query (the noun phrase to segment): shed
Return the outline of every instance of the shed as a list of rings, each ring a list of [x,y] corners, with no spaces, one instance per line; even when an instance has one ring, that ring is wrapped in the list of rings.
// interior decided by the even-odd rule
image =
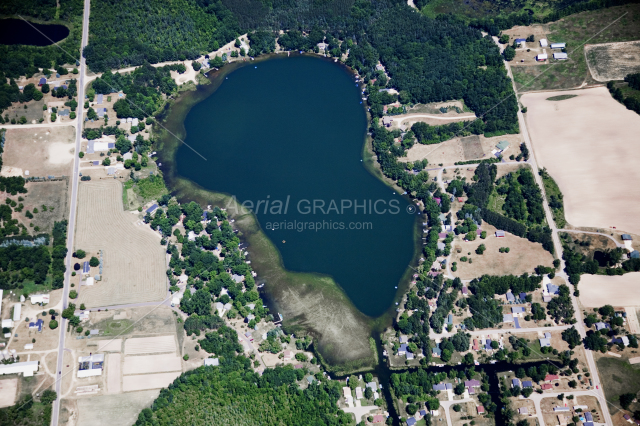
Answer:
[[[146,213],[153,213],[157,208],[158,210],[158,205],[156,204],[154,204],[150,206],[146,211]]]
[[[635,259],[639,259],[640,257],[640,251],[636,250],[634,250],[634,251],[630,253],[630,258]]]
[[[506,294],[506,298],[508,302],[514,302],[515,300],[515,298],[512,292],[510,291],[509,290]]]
[[[621,237],[623,241],[632,241],[632,238],[630,234],[622,234],[622,236]]]
[[[559,52],[557,53],[553,53],[553,58],[557,60],[567,60],[568,58],[568,54],[563,52]]]
[[[453,324],[453,316],[452,314],[448,314],[446,322],[447,325],[449,325]]]
[[[499,230],[495,232],[496,237],[505,237],[505,231]]]
[[[528,414],[528,408],[526,407],[522,407],[518,409],[519,414]]]
[[[478,405],[480,406],[477,406],[477,413],[480,414],[484,414],[485,412],[485,410],[483,406],[482,405]]]
[[[218,366],[219,364],[219,359],[217,358],[208,358],[204,360],[204,366]]]
[[[13,316],[12,318],[14,322],[18,322],[21,321],[21,305],[20,303],[16,303],[14,306],[13,312]]]
[[[462,289],[462,293],[463,295],[467,295],[468,293],[468,288],[465,286],[463,286]]]
[[[29,344],[25,344],[24,347],[25,350],[32,350],[34,346],[33,343],[27,343]]]
[[[547,47],[548,45],[547,39],[540,39],[540,41],[539,42],[541,47]]]
[[[560,43],[551,43],[550,48],[553,49],[559,49],[566,48],[566,43],[562,42],[558,42]]]
[[[536,56],[536,60],[539,61],[544,61],[548,59],[548,55],[545,53],[541,53]]]
[[[504,141],[500,141],[495,147],[501,151],[505,151],[510,146],[509,142],[502,140]]]

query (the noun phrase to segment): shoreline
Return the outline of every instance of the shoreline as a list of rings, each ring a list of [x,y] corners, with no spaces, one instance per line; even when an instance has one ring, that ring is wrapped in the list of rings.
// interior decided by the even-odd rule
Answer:
[[[414,254],[400,280],[394,297],[386,311],[376,318],[368,317],[357,309],[340,285],[327,275],[289,271],[284,268],[280,252],[263,231],[256,217],[245,210],[233,217],[241,239],[250,246],[252,264],[261,282],[267,282],[262,295],[274,316],[279,312],[284,315],[284,328],[291,332],[305,331],[316,338],[318,351],[326,362],[329,371],[342,373],[369,370],[379,363],[371,349],[368,339],[391,324],[395,317],[395,302],[399,302],[410,285],[410,278],[421,254],[418,217],[414,226]],[[228,74],[243,66],[276,58],[283,58],[283,54],[271,53],[257,58],[253,61],[237,61],[209,74],[208,78],[209,84],[197,85],[187,96],[181,95],[167,105],[159,118],[167,131],[154,126],[153,132],[158,138],[157,150],[162,164],[161,169],[170,192],[181,201],[193,201],[222,207],[228,203],[230,195],[206,189],[176,174],[175,155],[180,145],[178,138],[183,139],[186,134],[184,121],[191,108],[213,94]],[[366,170],[394,190],[399,190],[386,179],[375,165],[370,145],[370,137],[365,134],[361,151]],[[345,352],[339,345],[341,341],[354,349]],[[340,336],[345,333],[345,323],[350,324],[346,339]],[[326,61],[334,61],[321,55],[310,54]],[[304,304],[303,300],[314,300],[313,306]],[[356,75],[351,69],[340,63],[350,74]],[[364,105],[369,120],[366,102]],[[337,324],[336,318],[342,318]]]

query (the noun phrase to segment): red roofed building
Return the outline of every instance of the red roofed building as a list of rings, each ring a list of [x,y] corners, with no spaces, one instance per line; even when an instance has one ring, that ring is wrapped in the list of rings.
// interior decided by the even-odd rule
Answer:
[[[546,384],[542,384],[541,387],[542,390],[548,390],[553,388],[553,385],[548,383]]]
[[[557,375],[546,374],[544,381],[546,382],[550,382],[559,380],[559,376]]]
[[[477,413],[480,414],[484,414],[485,412],[484,406],[480,405],[481,406],[477,406]]]
[[[478,351],[479,349],[479,345],[477,339],[473,339],[473,343],[472,348],[473,350]]]
[[[385,419],[384,415],[380,414],[373,416],[373,423],[381,423],[385,422],[386,419]]]

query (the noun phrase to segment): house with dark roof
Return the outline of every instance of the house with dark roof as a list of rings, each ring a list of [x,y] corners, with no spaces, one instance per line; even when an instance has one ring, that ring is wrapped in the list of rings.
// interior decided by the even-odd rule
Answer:
[[[481,386],[481,382],[479,380],[473,379],[464,382],[465,388],[477,388]]]
[[[594,324],[595,326],[597,331],[603,330],[604,329],[610,329],[610,325],[606,323],[602,322],[599,322]]]
[[[149,207],[146,211],[146,213],[152,213],[159,207],[158,204],[153,204],[153,205]]]
[[[38,319],[37,321],[29,323],[29,329],[36,329],[39,331],[37,332],[42,332],[42,327],[43,329],[44,322],[42,319]]]
[[[511,386],[513,388],[518,387],[522,387],[521,381],[517,378],[513,378],[515,379],[512,379]]]
[[[432,352],[433,356],[440,357],[441,357],[442,353],[442,351],[439,346],[440,345],[436,345],[436,346],[432,348]]]
[[[492,350],[491,341],[492,343],[491,339],[487,339],[485,345],[485,350]]]
[[[622,234],[621,238],[622,238],[623,241],[628,241],[626,240],[631,241],[632,239],[632,238],[630,234]]]
[[[45,77],[41,77],[39,81],[38,86],[42,86],[47,83],[47,79]]]
[[[83,261],[83,274],[88,274],[90,271],[90,265],[89,261],[85,261],[84,263]]]
[[[105,116],[107,109],[105,108],[98,108],[97,111],[97,116],[101,118]]]
[[[512,307],[512,314],[517,315],[521,315],[525,313],[526,313],[526,309],[523,307]]]
[[[549,294],[551,294],[555,295],[559,294],[559,286],[553,285],[555,284],[547,284],[547,290]]]
[[[521,292],[519,295],[519,298],[523,304],[526,300],[526,294],[525,292]]]
[[[506,294],[506,298],[508,302],[514,302],[515,300],[515,298],[512,292],[510,291],[509,290]]]
[[[401,344],[398,350],[398,354],[399,356],[406,355],[408,348],[406,344]]]
[[[532,381],[523,381],[522,383],[522,387],[525,388],[532,388],[533,386],[533,385]]]
[[[417,420],[413,417],[409,417],[406,422],[407,426],[414,426],[417,422]]]
[[[505,237],[505,231],[499,230],[495,232],[495,236],[498,237]]]
[[[640,251],[636,250],[635,250],[630,253],[629,257],[633,259],[639,259],[640,257]]]

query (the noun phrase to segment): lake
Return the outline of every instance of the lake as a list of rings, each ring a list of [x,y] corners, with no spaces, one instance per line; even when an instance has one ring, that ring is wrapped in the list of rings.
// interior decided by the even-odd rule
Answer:
[[[290,271],[320,274],[332,277],[361,312],[375,318],[389,309],[397,292],[396,288],[415,255],[414,235],[417,217],[411,210],[409,201],[372,174],[363,158],[367,121],[361,91],[352,74],[343,66],[316,57],[296,56],[278,58],[247,64],[228,74],[214,93],[191,108],[184,122],[186,136],[175,157],[176,173],[208,190],[229,194],[254,211],[261,228],[279,250],[285,268]]]
[[[0,19],[0,44],[11,45],[18,44],[40,46],[47,46],[60,41],[67,37],[70,31],[69,28],[63,25],[51,24],[38,24],[25,21],[21,19]]]

